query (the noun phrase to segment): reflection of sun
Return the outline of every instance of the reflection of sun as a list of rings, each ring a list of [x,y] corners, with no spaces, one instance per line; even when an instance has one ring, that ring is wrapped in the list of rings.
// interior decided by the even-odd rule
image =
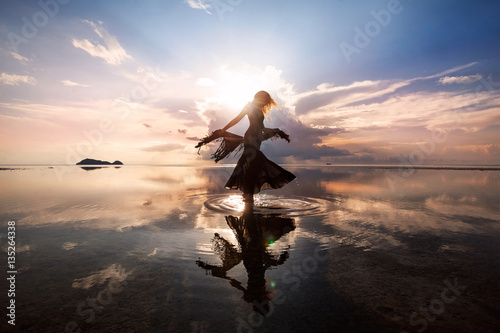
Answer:
[[[232,208],[237,211],[243,211],[245,207],[242,196],[240,195],[232,195],[230,196],[224,200],[224,204],[231,208]]]

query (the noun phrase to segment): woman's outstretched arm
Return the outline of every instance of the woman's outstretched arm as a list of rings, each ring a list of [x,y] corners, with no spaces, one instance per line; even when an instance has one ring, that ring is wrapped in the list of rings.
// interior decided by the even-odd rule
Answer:
[[[237,124],[246,114],[246,109],[243,109],[235,118],[228,123],[225,127],[220,130],[223,132],[224,132],[228,129]]]

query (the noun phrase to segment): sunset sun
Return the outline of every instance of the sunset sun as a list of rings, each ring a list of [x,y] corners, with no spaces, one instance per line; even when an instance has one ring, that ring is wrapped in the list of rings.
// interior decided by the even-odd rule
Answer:
[[[279,77],[279,73],[277,73],[270,68],[253,68],[249,66],[244,66],[235,69],[224,66],[218,70],[216,77],[213,82],[213,89],[214,99],[220,104],[228,107],[231,109],[242,109],[247,103],[253,99],[255,93],[261,90],[273,92],[282,89],[283,83]]]
[[[248,70],[236,71],[232,71],[222,68],[220,72],[220,75],[216,89],[215,95],[217,100],[222,104],[229,106],[227,107],[238,109],[243,107],[247,103],[253,99],[253,95],[258,91],[263,89],[262,87],[264,83],[260,77],[256,73],[252,73]]]

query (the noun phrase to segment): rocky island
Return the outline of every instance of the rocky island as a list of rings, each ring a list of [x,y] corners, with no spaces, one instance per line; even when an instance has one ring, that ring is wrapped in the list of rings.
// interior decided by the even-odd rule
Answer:
[[[96,160],[94,159],[87,158],[75,164],[78,165],[123,165],[123,163],[122,162],[117,160],[112,163],[107,161]]]

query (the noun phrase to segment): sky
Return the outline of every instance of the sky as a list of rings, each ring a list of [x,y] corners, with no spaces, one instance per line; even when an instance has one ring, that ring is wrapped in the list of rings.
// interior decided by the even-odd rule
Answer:
[[[210,155],[216,146],[205,147],[198,153],[194,147],[199,139],[230,122],[260,89],[268,91],[282,108],[273,110],[265,122],[266,127],[278,127],[290,134],[291,142],[277,141],[265,142],[261,148],[269,158],[280,163],[364,163],[412,165],[425,164],[500,164],[500,2],[493,0],[358,0],[168,0],[121,0],[99,1],[55,0],[25,1],[4,1],[0,18],[0,164],[74,164],[86,157],[132,164],[211,164]],[[249,123],[246,119],[229,131],[242,135]],[[220,163],[234,163],[236,157],[232,157]]]

